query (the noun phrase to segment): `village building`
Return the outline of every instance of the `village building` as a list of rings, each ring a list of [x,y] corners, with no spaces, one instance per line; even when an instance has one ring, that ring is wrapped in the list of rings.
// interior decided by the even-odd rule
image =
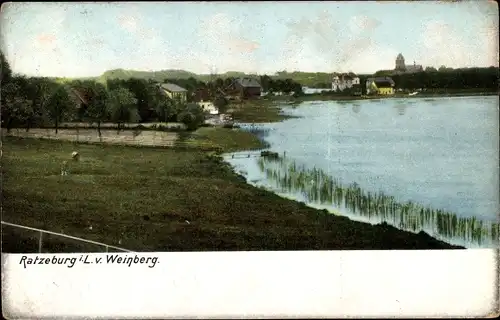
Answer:
[[[349,89],[358,86],[360,86],[360,78],[350,71],[349,73],[333,73],[332,82],[332,91],[337,92],[344,91],[345,89]]]
[[[212,115],[216,115],[219,114],[219,111],[212,101],[209,90],[206,88],[199,88],[193,92],[191,96],[191,101],[198,104],[204,111]]]
[[[262,88],[260,84],[256,79],[252,78],[244,77],[246,78],[238,78],[234,81],[233,86],[234,92],[242,99],[253,99],[261,97]]]
[[[366,91],[368,95],[376,94],[379,95],[393,95],[395,92],[395,83],[392,78],[388,77],[378,77],[374,78],[368,78],[366,81]]]
[[[422,65],[417,65],[414,60],[414,65],[406,65],[405,63],[405,59],[401,53],[400,52],[396,58],[394,71],[396,74],[403,73],[415,73],[424,71]]]
[[[187,90],[175,84],[169,83],[164,83],[160,85],[160,88],[170,99],[180,101],[178,102],[185,103],[187,100]]]

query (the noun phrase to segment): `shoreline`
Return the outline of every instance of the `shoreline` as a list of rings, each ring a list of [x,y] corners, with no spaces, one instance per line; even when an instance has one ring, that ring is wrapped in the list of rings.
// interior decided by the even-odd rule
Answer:
[[[491,93],[479,93],[475,94],[465,93],[459,93],[452,95],[440,95],[437,97],[446,97],[448,96],[455,97],[472,96],[470,97],[481,96],[494,96],[497,94]],[[281,113],[283,109],[287,107],[286,105],[281,105],[277,104],[269,107],[271,108],[278,109],[278,113],[282,114]],[[288,119],[293,117],[282,115],[283,118],[279,120],[268,121],[267,123],[283,122]],[[431,96],[429,95],[419,95],[421,96],[415,95],[417,96],[409,96],[409,98],[425,98],[436,97],[436,95]],[[240,123],[246,126],[251,126],[259,123]],[[396,227],[397,229],[402,231],[416,233],[411,231],[402,229]],[[397,96],[395,97],[388,97],[391,98],[403,98],[407,96]],[[246,177],[243,177],[248,184],[253,185],[247,179]],[[300,201],[286,197],[286,199],[298,202]],[[258,137],[266,144],[265,138]],[[373,225],[378,225],[371,222],[366,222],[362,221],[364,223],[369,223]],[[382,99],[379,97],[373,97],[370,99]],[[331,214],[342,215],[339,213],[331,212]],[[445,241],[447,240],[435,238],[441,241]],[[354,221],[360,221],[359,220],[348,218]],[[246,130],[240,127],[238,130]],[[226,154],[229,155],[234,154],[234,152]],[[311,204],[310,208],[315,208]],[[284,99],[280,101],[285,102]],[[458,244],[451,244],[456,245],[461,246]],[[350,100],[356,100],[355,98]],[[261,123],[266,123],[265,121]],[[316,208],[314,209],[321,210]],[[348,217],[343,215],[341,216]]]
[[[355,223],[359,223],[368,224],[375,227],[382,225],[384,226],[388,226],[404,233],[408,233],[414,235],[419,235],[424,234],[429,237],[439,242],[445,243],[447,245],[458,248],[467,249],[461,245],[447,242],[445,239],[441,239],[433,236],[427,233],[427,231],[422,230],[418,231],[404,230],[406,229],[399,228],[385,221],[374,223],[370,221],[365,221],[358,219],[353,218],[349,216],[338,211],[334,211],[329,209],[316,207],[312,204],[309,204],[302,201],[296,199],[285,194],[280,194],[262,187],[257,186],[251,183],[245,175],[236,169],[230,162],[231,161],[225,159],[225,157],[230,157],[236,154],[245,152],[247,150],[241,150],[243,151],[238,151],[227,153],[222,154],[225,163],[229,165],[236,176],[237,176],[245,183],[250,186],[258,189],[262,189],[275,195],[283,199],[288,201],[292,201],[300,205],[316,210],[318,214],[325,214],[333,216],[339,218],[347,219]]]
[[[384,223],[376,225],[355,221],[343,216],[332,215],[329,211],[312,208],[303,203],[283,198],[272,192],[251,185],[221,157],[207,152],[179,150],[175,148],[160,148],[149,146],[140,149],[120,146],[100,146],[87,144],[79,146],[85,155],[94,150],[107,150],[105,155],[129,153],[134,154],[139,152],[145,156],[170,158],[166,154],[196,159],[182,161],[173,167],[188,165],[188,170],[203,170],[206,179],[197,174],[175,178],[176,183],[168,182],[173,188],[180,183],[189,185],[194,198],[198,195],[204,197],[208,191],[215,197],[208,203],[195,201],[196,208],[186,204],[172,207],[181,220],[192,221],[191,226],[177,227],[163,230],[161,218],[150,214],[154,224],[126,216],[117,220],[105,212],[112,209],[113,200],[106,199],[103,209],[95,212],[88,218],[94,226],[94,232],[78,228],[68,234],[113,245],[117,242],[111,237],[117,232],[111,227],[133,223],[128,227],[138,231],[131,231],[135,240],[124,241],[122,247],[133,250],[146,251],[160,251],[251,250],[327,250],[410,249],[465,249],[465,247],[450,244],[435,238],[424,232],[414,233],[401,230]],[[52,209],[44,213],[44,207],[29,206],[32,210],[27,217],[19,216],[22,211],[26,215],[29,196],[13,193],[13,185],[5,184],[5,221],[59,232],[58,227],[70,225],[64,220],[75,221],[66,214],[73,211],[69,206],[76,204],[67,200],[72,194],[61,195],[63,203],[51,200]],[[71,142],[48,140],[10,138],[3,142],[10,149],[17,144],[17,152],[24,154],[36,151],[23,147],[27,144],[35,147],[57,145],[69,151],[75,145]],[[142,233],[147,224],[152,234],[169,238],[169,243]],[[114,175],[105,182],[110,185],[113,179],[118,179],[116,187],[124,192],[121,180],[126,178]],[[151,181],[150,185],[137,187],[155,191],[157,181]],[[160,180],[171,180],[170,174],[154,175]],[[46,187],[59,189],[58,183],[48,181]],[[212,187],[218,186],[214,193],[201,187],[205,184]],[[25,192],[36,192],[27,180]],[[197,215],[198,210],[209,213],[210,218]],[[201,238],[193,237],[190,228],[195,228]],[[228,200],[228,196],[234,204],[222,211]],[[48,220],[41,221],[35,217],[48,214]],[[128,170],[147,170],[134,165]],[[150,212],[162,209],[147,206]],[[7,247],[15,249],[16,245],[11,242]],[[35,164],[36,160],[23,158],[29,162]],[[234,219],[242,221],[236,224],[230,223]],[[169,190],[175,194],[185,193],[180,191]],[[137,179],[149,179],[140,174]],[[225,223],[226,219],[220,216],[233,217]],[[77,198],[80,202],[93,200]],[[162,213],[169,218],[173,213]],[[131,162],[138,158],[130,155]],[[201,185],[194,188],[194,181]],[[79,219],[72,223],[84,223]],[[138,205],[133,198],[128,200]],[[151,160],[149,166],[156,166]],[[18,184],[14,190],[21,190]],[[200,163],[196,158],[205,159]],[[68,206],[64,211],[60,206]],[[53,248],[61,247],[54,243]],[[206,223],[199,220],[209,219]],[[42,204],[47,202],[39,198]]]
[[[414,237],[426,238],[428,243],[432,243],[439,248],[460,248],[465,249],[465,247],[451,244],[433,237],[424,232],[417,233],[400,229],[392,226],[386,223],[378,224],[357,221],[341,215],[336,215],[326,211],[309,206],[302,202],[287,198],[282,197],[272,191],[266,190],[264,194],[268,194],[262,199],[268,199],[263,202],[265,203],[270,202],[271,194],[280,198],[288,202],[293,202],[296,206],[303,207],[307,207],[309,211],[313,212],[318,215],[317,219],[325,219],[320,217],[325,214],[335,217],[333,221],[337,219],[348,219],[353,226],[353,228],[362,228],[361,224],[367,224],[372,227],[378,232],[382,232],[378,226],[382,225],[383,228],[394,228],[393,233],[399,237],[410,239],[417,239]],[[259,146],[254,140],[252,147],[249,148],[248,142],[244,143],[238,140],[236,141],[231,141],[231,145],[216,152],[217,153],[225,153],[230,154],[234,152],[241,152],[268,149],[265,140],[260,137],[254,132],[237,127],[233,129],[218,129],[219,134],[211,139],[216,142],[221,140],[229,131],[239,132],[243,135],[251,135],[262,143]],[[247,179],[237,172],[234,169],[226,160],[221,163],[216,164],[222,167],[229,166],[233,176],[243,185],[253,188],[254,192],[263,192],[260,187],[256,187],[247,182]],[[268,118],[266,123],[283,121],[290,117],[283,115],[275,116],[270,122]],[[271,113],[275,111],[280,112],[284,106],[274,105],[268,105],[263,109],[273,109]],[[140,146],[147,148],[157,148],[157,146],[150,145],[152,146]],[[176,150],[178,146],[174,146],[166,148]],[[259,121],[251,123],[245,123],[250,125],[259,123]],[[194,148],[190,151],[196,152]],[[393,249],[393,247],[389,247],[386,249]],[[324,247],[328,249],[332,247]],[[193,135],[193,133],[188,134]]]
[[[356,96],[340,96],[315,94],[296,98],[289,96],[277,96],[269,98],[264,98],[253,100],[247,100],[240,102],[231,102],[230,106],[233,110],[233,118],[236,122],[252,124],[277,122],[286,120],[294,117],[289,115],[285,115],[281,111],[284,106],[299,106],[304,102],[321,102],[336,101],[341,102],[380,101],[386,99],[424,99],[441,98],[491,96],[498,96],[498,92],[457,92],[459,93],[439,94],[420,94],[413,96],[404,95],[384,96],[368,96],[364,97]]]
[[[382,95],[366,96],[347,96],[331,94],[323,94],[317,93],[304,95],[296,98],[289,96],[273,96],[269,98],[263,98],[263,101],[273,102],[286,101],[296,102],[298,103],[308,101],[358,101],[384,99],[395,99],[408,98],[412,99],[421,98],[426,98],[467,97],[499,95],[499,92],[487,91],[476,92],[472,91],[473,92],[458,92],[440,93],[420,92],[416,95],[411,96],[407,94]]]

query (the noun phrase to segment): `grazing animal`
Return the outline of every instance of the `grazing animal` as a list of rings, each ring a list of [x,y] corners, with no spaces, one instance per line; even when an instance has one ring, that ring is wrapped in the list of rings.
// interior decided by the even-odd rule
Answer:
[[[80,156],[78,152],[77,151],[73,151],[75,152],[72,152],[72,158],[74,161],[78,161]]]
[[[68,163],[66,160],[62,162],[61,167],[61,176],[69,175],[68,174]]]

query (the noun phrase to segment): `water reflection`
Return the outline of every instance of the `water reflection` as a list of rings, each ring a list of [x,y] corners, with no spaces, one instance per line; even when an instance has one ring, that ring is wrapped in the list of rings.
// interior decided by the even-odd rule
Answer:
[[[357,114],[358,113],[361,111],[361,105],[357,104],[354,104],[352,107],[352,111]]]
[[[395,105],[395,109],[397,110],[398,115],[400,115],[401,116],[406,114],[407,104],[402,103],[398,103],[400,104]]]
[[[417,232],[424,230],[443,239],[459,239],[465,242],[479,245],[490,244],[497,246],[500,232],[498,223],[485,221],[472,217],[460,217],[453,213],[442,210],[426,207],[410,201],[403,203],[399,202],[393,197],[380,192],[376,193],[364,191],[355,183],[344,185],[336,178],[317,168],[308,169],[304,166],[299,166],[295,161],[283,158],[276,159],[260,158],[257,163],[261,171],[272,184],[282,192],[303,197],[310,204],[330,205],[336,208],[357,215],[362,216],[373,222],[385,221],[401,229]]]

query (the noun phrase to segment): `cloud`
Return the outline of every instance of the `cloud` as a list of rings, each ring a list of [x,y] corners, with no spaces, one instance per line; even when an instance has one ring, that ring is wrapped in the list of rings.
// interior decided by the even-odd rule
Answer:
[[[89,46],[84,46],[86,50],[78,49],[78,45],[82,44],[86,45],[94,41],[96,46],[103,45],[98,41],[103,39],[89,34],[84,26],[80,28],[83,32],[77,34],[68,32],[68,28],[75,21],[68,17],[67,8],[50,4],[43,5],[39,3],[32,7],[28,4],[18,8],[13,16],[11,12],[7,13],[9,21],[2,30],[2,34],[5,38],[5,48],[11,62],[11,68],[17,72],[37,76],[64,76],[85,75],[91,72],[91,63],[99,53],[93,48],[89,50]],[[35,28],[22,29],[28,19],[31,26],[35,26]],[[25,53],[34,53],[29,55]]]
[[[352,32],[357,33],[366,32],[370,30],[373,30],[378,27],[381,23],[379,20],[366,16],[355,16],[350,19],[349,23],[350,29]]]
[[[129,32],[133,33],[137,31],[137,18],[132,15],[122,15],[118,17],[118,25],[123,29]]]
[[[160,50],[162,53],[166,50],[162,48],[164,43],[160,34],[156,29],[147,26],[144,17],[133,8],[127,7],[127,10],[123,10],[116,18],[119,27],[129,33],[134,42],[133,46],[137,48],[128,55],[128,59],[138,61],[139,65],[144,65],[144,57],[148,57],[148,61],[154,57],[158,57]],[[145,68],[149,70],[151,68]]]
[[[287,23],[288,31],[288,35],[283,45],[284,49],[285,60],[291,62],[301,60],[304,53],[303,47],[308,47],[309,56],[324,63],[322,68],[318,67],[314,67],[315,70],[345,71],[351,60],[355,59],[375,45],[372,39],[373,32],[381,23],[376,19],[365,16],[358,16],[351,18],[348,24],[344,25],[340,25],[334,17],[328,11],[323,11],[315,19],[308,19],[303,17],[298,20]],[[308,67],[312,67],[318,64],[314,62],[308,62]],[[299,69],[298,62],[294,64]]]
[[[226,55],[230,53],[233,54],[241,54],[245,55],[253,53],[260,48],[260,43],[247,37],[243,31],[241,24],[242,22],[223,13],[218,13],[210,16],[200,23],[200,27],[198,31],[199,36],[208,48],[211,48],[214,54],[219,54]]]
[[[485,65],[494,66],[499,67],[499,61],[498,59],[499,55],[499,38],[498,40],[499,28],[498,15],[489,21],[484,21],[482,26],[479,28],[478,37],[480,45],[483,49],[485,53]]]
[[[142,15],[136,12],[131,12],[131,10],[128,10],[118,15],[116,19],[119,27],[124,30],[128,32],[133,36],[142,40],[149,40],[156,39],[158,35],[155,29],[146,26]]]
[[[250,53],[256,50],[260,47],[260,44],[256,41],[249,40],[245,38],[235,38],[229,37],[225,40],[227,46],[236,51],[242,53]]]
[[[43,34],[38,35],[35,39],[38,45],[44,46],[51,45],[56,41],[56,36],[52,34],[47,34],[43,33]]]
[[[429,21],[424,26],[422,34],[419,42],[420,46],[419,63],[429,66],[438,67],[442,65],[455,68],[467,65],[472,66],[498,65],[498,23],[493,21],[484,20],[482,26],[476,26],[477,28],[473,38],[463,34],[463,30],[457,30],[451,25],[441,21]],[[480,50],[482,54],[478,54],[478,49]]]
[[[370,41],[370,44],[364,48],[360,54],[354,55],[346,62],[342,66],[344,67],[339,71],[345,71],[356,70],[360,73],[373,73],[381,69],[386,69],[379,66],[387,66],[387,69],[391,69],[394,64],[395,58],[399,52],[394,49],[384,46],[382,46],[373,41]]]

